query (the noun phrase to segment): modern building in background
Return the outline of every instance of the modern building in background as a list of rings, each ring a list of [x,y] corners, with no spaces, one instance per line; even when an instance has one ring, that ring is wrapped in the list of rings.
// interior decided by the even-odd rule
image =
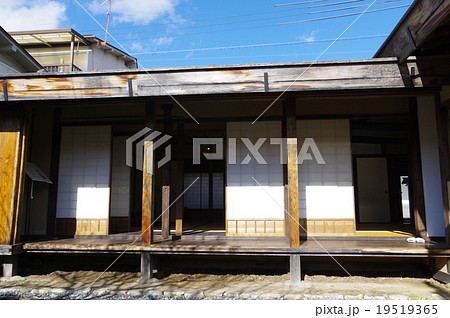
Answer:
[[[84,36],[80,34],[72,29],[55,29],[53,30],[27,31],[10,32],[11,36],[34,58],[49,72],[91,71],[98,70],[109,70],[132,69],[137,68],[137,59],[117,48],[104,42],[95,36],[91,35]]]
[[[0,74],[17,73],[24,73],[35,72],[42,68],[42,66],[25,50],[0,26]]]

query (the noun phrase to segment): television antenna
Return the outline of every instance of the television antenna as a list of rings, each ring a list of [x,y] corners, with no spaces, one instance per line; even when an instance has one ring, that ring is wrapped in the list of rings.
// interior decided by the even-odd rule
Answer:
[[[102,6],[106,4],[106,3],[110,3],[108,5],[107,17],[107,21],[106,25],[104,41],[99,43],[101,44],[99,45],[106,45],[108,32],[109,28],[110,17],[111,13],[112,4],[113,0],[106,0],[100,5]]]

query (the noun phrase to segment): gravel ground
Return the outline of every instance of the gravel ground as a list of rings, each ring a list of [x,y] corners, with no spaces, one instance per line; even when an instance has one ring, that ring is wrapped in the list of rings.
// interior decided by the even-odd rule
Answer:
[[[352,300],[361,299],[395,299],[399,300],[414,299],[450,299],[450,284],[444,285],[432,279],[414,278],[376,278],[356,276],[352,277],[322,276],[323,275],[305,276],[305,282],[298,286],[290,285],[288,275],[258,275],[238,274],[234,275],[188,274],[171,274],[158,280],[158,278],[144,284],[138,283],[139,274],[131,272],[108,272],[98,279],[100,272],[92,271],[55,271],[46,275],[32,275],[24,277],[2,278],[0,282],[0,298],[5,299],[348,299]]]

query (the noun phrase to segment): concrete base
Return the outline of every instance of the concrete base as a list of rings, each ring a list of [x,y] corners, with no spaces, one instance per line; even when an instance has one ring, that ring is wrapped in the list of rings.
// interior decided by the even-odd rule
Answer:
[[[17,274],[18,260],[18,255],[11,255],[9,256],[4,256],[1,258],[2,268],[2,276],[5,277],[11,277],[16,275]]]
[[[299,284],[302,282],[301,265],[300,255],[298,254],[291,254],[290,257],[290,283],[293,284]]]

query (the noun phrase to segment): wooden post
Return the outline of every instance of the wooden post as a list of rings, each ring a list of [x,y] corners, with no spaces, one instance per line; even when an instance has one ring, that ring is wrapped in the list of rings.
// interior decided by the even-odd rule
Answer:
[[[413,213],[416,233],[415,234],[427,240],[425,207],[423,187],[422,171],[419,134],[418,128],[417,99],[414,97],[409,98],[410,110],[410,115],[408,121],[408,135],[409,157],[408,155],[409,163],[409,189],[411,201],[411,208]]]
[[[162,200],[161,233],[162,239],[168,239],[170,235],[170,208],[169,210],[170,202],[170,189],[171,175],[170,162],[163,166],[162,179]],[[172,104],[166,104],[161,106],[164,112],[164,133],[170,135],[172,134],[172,120],[171,116]]]
[[[441,178],[441,183],[443,202],[444,223],[446,236],[446,243],[447,247],[450,247],[450,218],[449,201],[448,182],[450,179],[450,167],[449,144],[448,131],[449,124],[448,117],[449,115],[447,107],[441,107],[439,95],[437,95],[435,99],[436,117],[438,140],[439,155]]]
[[[288,210],[290,215],[285,216],[289,219],[289,229],[285,232],[289,233],[289,242],[291,247],[296,248],[300,247],[300,233],[298,199],[298,169],[297,158],[298,154],[296,120],[296,102],[295,98],[288,98],[284,104],[285,109],[286,123],[287,153],[287,163],[288,191],[289,197],[288,202]]]
[[[140,282],[143,283],[147,283],[147,281],[153,278],[153,271],[154,267],[153,258],[150,252],[142,252],[141,255],[141,275]]]
[[[52,140],[50,166],[50,179],[53,183],[49,186],[47,214],[46,233],[47,238],[53,237],[55,232],[55,225],[57,209],[58,184],[59,174],[59,163],[61,143],[61,109],[59,108],[54,110]]]
[[[291,254],[290,257],[290,282],[293,284],[297,284],[301,283],[302,279],[301,268],[301,258],[299,254]]]
[[[208,222],[212,222],[213,218],[213,208],[214,200],[213,191],[214,187],[213,180],[213,162],[210,160],[208,160]]]
[[[142,200],[142,245],[148,246],[153,243],[153,228],[152,223],[154,218],[153,216],[154,212],[153,191],[153,171],[149,171],[153,165],[153,156],[152,141],[145,141],[144,145],[143,172]]]
[[[177,162],[176,185],[176,197],[180,196],[184,189],[184,148],[183,141],[184,127],[183,123],[179,123],[177,127]],[[181,236],[183,231],[183,222],[184,202],[183,197],[180,197],[175,204],[176,213],[175,230],[175,236]]]
[[[26,120],[25,111],[21,110],[8,110],[0,112],[0,244],[5,244],[12,245],[19,241],[19,231],[18,221],[21,208],[21,198],[23,194],[24,182],[25,146],[26,142],[25,138],[26,134]]]

